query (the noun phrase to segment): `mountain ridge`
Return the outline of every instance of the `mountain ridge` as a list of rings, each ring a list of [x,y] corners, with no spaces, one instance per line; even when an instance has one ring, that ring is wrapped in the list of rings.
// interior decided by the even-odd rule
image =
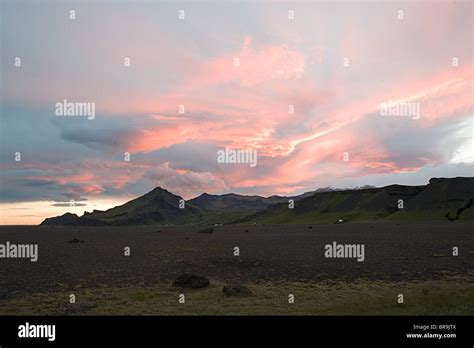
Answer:
[[[220,195],[204,193],[187,201],[163,188],[157,187],[145,194],[121,205],[104,211],[85,212],[83,216],[67,213],[60,216],[45,219],[40,225],[82,225],[86,226],[175,224],[181,225],[279,223],[319,223],[373,221],[453,220],[452,215],[457,219],[474,219],[473,209],[468,202],[474,198],[474,177],[456,177],[454,178],[431,178],[427,185],[412,186],[395,184],[382,187],[363,186],[352,189],[333,189],[329,187],[291,197],[279,196],[262,197],[256,195],[248,196],[231,193]],[[462,214],[456,214],[462,207]]]

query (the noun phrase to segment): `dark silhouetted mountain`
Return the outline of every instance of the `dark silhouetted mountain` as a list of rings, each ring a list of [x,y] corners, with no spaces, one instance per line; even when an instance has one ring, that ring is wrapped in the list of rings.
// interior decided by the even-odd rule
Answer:
[[[144,195],[119,206],[110,209],[106,211],[98,211],[96,210],[91,213],[85,213],[82,217],[78,217],[73,214],[66,214],[60,217],[46,219],[41,225],[49,224],[66,225],[84,225],[83,220],[86,220],[88,225],[92,225],[95,220],[97,224],[114,225],[146,225],[178,222],[185,223],[195,219],[201,215],[201,210],[188,204],[181,210],[180,205],[184,201],[181,197],[173,194],[164,189],[158,187]]]
[[[184,201],[182,197],[175,195],[164,189],[158,187],[142,196],[137,198],[126,203],[103,212],[94,212],[90,214],[84,214],[90,219],[97,219],[105,222],[111,225],[137,225],[163,223],[172,223],[180,220],[183,224],[202,215],[201,210],[188,204],[184,204],[184,208],[180,208]]]
[[[267,198],[258,196],[247,196],[235,194],[213,195],[205,193],[186,202],[179,196],[173,194],[162,188],[156,188],[148,193],[124,204],[105,211],[86,212],[82,217],[68,213],[58,217],[45,219],[41,225],[79,225],[90,226],[113,225],[195,224],[200,225],[220,223],[276,223],[280,224],[293,223],[320,223],[367,221],[466,220],[474,219],[474,209],[472,203],[474,196],[474,178],[434,178],[425,186],[392,185],[380,188],[368,187],[340,190],[325,188],[293,197],[272,196]],[[294,207],[290,208],[289,199],[294,200]]]
[[[262,210],[275,203],[288,202],[288,197],[273,196],[266,198],[258,196],[247,196],[235,194],[212,195],[205,193],[189,201],[188,202],[205,210],[212,211],[217,211],[240,212],[244,211],[249,212],[254,212]]]
[[[90,219],[84,216],[80,218],[78,215],[70,213],[66,213],[57,217],[47,218],[40,224],[45,226],[56,225],[67,226],[71,225],[80,226],[101,226],[108,225],[107,223],[99,220],[94,219]]]
[[[317,192],[313,195],[300,200],[295,203],[294,209],[289,209],[288,205],[283,203],[273,205],[259,212],[236,221],[236,223],[330,223],[340,221],[344,222],[365,221],[393,221],[446,220],[448,211],[455,217],[458,210],[463,207],[462,213],[458,219],[474,219],[474,211],[471,207],[465,208],[474,196],[474,178],[457,178],[432,178],[427,186],[414,186],[392,185],[380,188],[359,189],[338,191]]]

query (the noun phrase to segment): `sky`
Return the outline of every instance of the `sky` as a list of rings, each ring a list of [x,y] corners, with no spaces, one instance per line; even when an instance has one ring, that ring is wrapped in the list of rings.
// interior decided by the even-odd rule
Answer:
[[[367,185],[382,186],[391,184],[424,185],[432,177],[474,176],[473,9],[472,1],[351,2],[147,1],[1,1],[0,224],[37,224],[47,217],[114,207],[159,186],[187,199],[206,193],[222,194],[231,192],[249,195],[294,195],[328,186],[343,188]],[[57,116],[57,104],[64,101],[94,103],[95,117]],[[219,150],[257,151],[257,166],[246,163],[220,163],[216,158]]]

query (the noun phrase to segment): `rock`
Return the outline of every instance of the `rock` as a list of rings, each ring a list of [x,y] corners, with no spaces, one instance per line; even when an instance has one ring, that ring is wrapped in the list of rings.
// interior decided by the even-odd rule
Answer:
[[[201,276],[190,274],[182,274],[173,282],[173,286],[177,287],[195,289],[201,288],[205,288],[209,287],[210,281],[206,278]]]
[[[253,294],[251,290],[247,287],[242,285],[227,285],[223,287],[223,293],[228,296],[232,296],[241,297],[251,296]]]
[[[199,233],[212,233],[214,232],[214,228],[210,227],[208,228],[206,228],[199,231]]]
[[[69,243],[84,243],[84,241],[76,238],[75,238],[71,240],[70,239]]]

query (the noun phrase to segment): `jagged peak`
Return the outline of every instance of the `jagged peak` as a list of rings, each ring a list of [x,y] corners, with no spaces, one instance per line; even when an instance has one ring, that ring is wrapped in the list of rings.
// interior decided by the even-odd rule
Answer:
[[[71,216],[78,217],[78,215],[74,213],[67,212],[62,215],[60,216],[62,217]]]
[[[170,193],[169,191],[159,186],[156,187],[152,190],[149,192],[165,192]]]
[[[176,197],[181,197],[161,187],[158,186],[144,195],[156,195],[160,196],[164,195]]]

